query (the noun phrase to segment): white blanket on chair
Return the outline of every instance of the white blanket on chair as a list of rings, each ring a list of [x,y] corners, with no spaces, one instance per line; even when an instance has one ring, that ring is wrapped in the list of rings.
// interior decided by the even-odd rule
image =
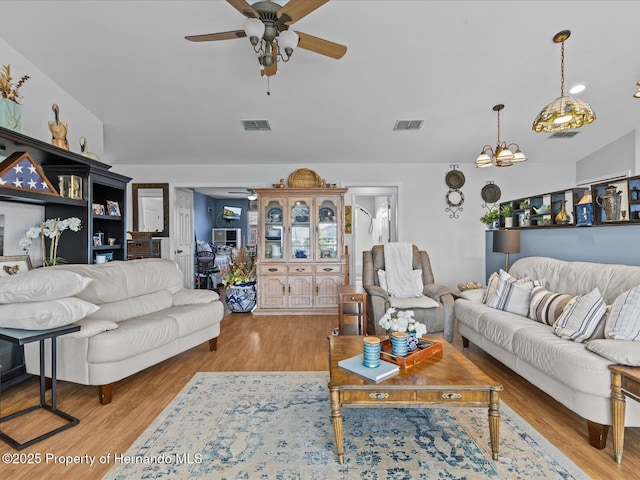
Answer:
[[[394,297],[418,297],[422,295],[422,270],[413,270],[413,247],[412,243],[397,242],[384,244],[384,257],[387,285],[389,294]]]

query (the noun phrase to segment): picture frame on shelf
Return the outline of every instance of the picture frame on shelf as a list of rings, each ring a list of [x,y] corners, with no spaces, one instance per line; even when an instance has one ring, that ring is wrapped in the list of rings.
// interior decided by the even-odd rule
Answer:
[[[106,201],[108,213],[111,216],[121,216],[120,208],[118,202],[109,200]]]
[[[113,261],[113,252],[107,252],[103,253],[104,256],[105,257],[107,262],[109,262]]]
[[[24,273],[32,269],[31,261],[29,255],[16,255],[14,256],[0,256],[0,277],[4,277],[17,274]]]
[[[93,246],[103,246],[104,242],[103,241],[103,234],[94,234],[92,238],[93,240]]]
[[[92,206],[92,210],[94,215],[105,215],[105,206],[101,204],[93,203]]]

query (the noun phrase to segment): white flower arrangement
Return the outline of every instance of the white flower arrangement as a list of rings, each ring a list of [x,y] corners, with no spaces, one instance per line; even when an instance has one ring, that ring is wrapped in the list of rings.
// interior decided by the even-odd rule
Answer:
[[[426,326],[422,323],[415,320],[413,310],[402,311],[404,310],[397,311],[394,307],[390,307],[384,314],[379,321],[381,327],[388,331],[403,332],[415,332],[418,339],[427,333]]]
[[[58,263],[65,263],[64,259],[57,256],[60,235],[66,230],[77,232],[82,228],[81,220],[76,217],[71,217],[63,220],[58,218],[52,219],[48,219],[39,226],[32,227],[28,229],[20,240],[19,244],[27,254],[34,239],[42,236],[43,266],[52,266]],[[48,256],[45,243],[46,238],[50,239],[49,250]]]

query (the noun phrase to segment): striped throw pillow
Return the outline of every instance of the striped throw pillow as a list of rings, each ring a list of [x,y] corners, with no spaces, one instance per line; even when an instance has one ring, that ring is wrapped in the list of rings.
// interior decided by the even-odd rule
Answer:
[[[489,302],[496,294],[498,286],[498,281],[502,280],[515,283],[522,284],[529,282],[531,282],[531,277],[527,276],[521,279],[517,279],[504,270],[500,269],[499,273],[495,272],[491,274],[487,283],[487,287],[481,302],[488,304]]]
[[[567,304],[562,313],[553,326],[555,334],[561,338],[567,340],[573,340],[577,342],[582,342],[592,336],[603,319],[607,308],[601,294],[596,287],[590,293],[576,297]]]
[[[554,325],[560,315],[565,307],[574,296],[566,294],[553,293],[540,286],[535,286],[531,293],[531,298],[528,315],[529,318],[548,325]]]
[[[529,281],[523,283],[519,283],[499,278],[496,294],[488,302],[486,306],[521,315],[526,317],[529,309],[530,297],[533,286],[533,282]]]
[[[605,330],[605,336],[610,339],[617,340],[627,340],[640,341],[640,286],[631,289],[623,293],[617,297],[611,307],[611,311],[606,321]]]

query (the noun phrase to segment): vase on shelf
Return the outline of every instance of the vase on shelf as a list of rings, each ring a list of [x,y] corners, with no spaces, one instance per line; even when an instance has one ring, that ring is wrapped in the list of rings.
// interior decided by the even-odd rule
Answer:
[[[257,299],[257,294],[256,281],[233,285],[229,285],[225,287],[225,297],[227,306],[231,312],[238,313],[242,313],[251,312],[256,307]]]
[[[0,98],[0,126],[18,132],[21,130],[21,107],[13,101],[4,98]]]
[[[560,200],[561,206],[560,212],[556,215],[555,220],[556,224],[566,224],[570,223],[571,219],[569,215],[566,210],[566,200]]]

